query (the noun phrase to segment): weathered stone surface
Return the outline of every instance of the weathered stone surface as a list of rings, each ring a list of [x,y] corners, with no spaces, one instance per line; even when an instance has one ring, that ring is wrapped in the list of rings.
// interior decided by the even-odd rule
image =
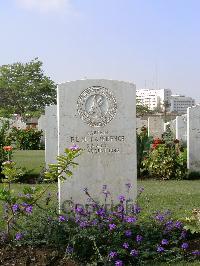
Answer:
[[[176,139],[181,140],[185,142],[187,141],[187,115],[183,115],[181,116],[177,116],[176,119]]]
[[[48,164],[57,162],[56,158],[58,154],[58,135],[57,116],[57,106],[55,105],[51,105],[53,106],[46,106],[45,109],[45,158],[46,168],[48,168]]]
[[[87,203],[87,198],[83,191],[86,187],[94,199],[101,201],[103,200],[102,186],[106,185],[112,196],[114,202],[116,202],[118,196],[122,194],[127,194],[127,183],[131,183],[130,197],[134,199],[137,193],[136,182],[137,169],[136,164],[136,121],[135,98],[135,85],[130,83],[107,80],[79,80],[81,81],[67,82],[58,86],[58,148],[59,154],[63,154],[64,149],[74,144],[78,145],[83,149],[83,153],[77,160],[79,164],[78,168],[74,170],[74,174],[72,178],[63,183],[59,182],[59,199],[61,206],[64,201],[72,198],[77,203]]]
[[[175,119],[173,120],[172,120],[169,122],[171,131],[175,139],[176,135],[176,119]]]
[[[138,133],[142,132],[141,131],[141,128],[144,127],[146,127],[147,129],[148,125],[148,121],[140,118],[136,118],[136,128]]]
[[[158,117],[149,117],[148,120],[148,136],[152,136],[154,138],[161,138],[164,131],[164,123],[163,119],[157,116]]]
[[[39,119],[38,120],[38,130],[42,130],[43,132],[42,139],[41,137],[41,141],[44,145],[45,141],[45,134],[46,124],[46,120],[45,115],[41,115]]]
[[[187,159],[188,169],[190,169],[190,171],[200,171],[200,106],[198,105],[194,107],[189,107],[187,110],[187,157],[188,155]]]

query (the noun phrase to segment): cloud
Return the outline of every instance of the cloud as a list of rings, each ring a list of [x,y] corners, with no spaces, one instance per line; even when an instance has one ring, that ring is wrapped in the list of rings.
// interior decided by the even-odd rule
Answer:
[[[47,12],[63,10],[65,8],[69,6],[69,0],[16,0],[17,4],[22,7],[31,10],[36,10],[42,12]]]

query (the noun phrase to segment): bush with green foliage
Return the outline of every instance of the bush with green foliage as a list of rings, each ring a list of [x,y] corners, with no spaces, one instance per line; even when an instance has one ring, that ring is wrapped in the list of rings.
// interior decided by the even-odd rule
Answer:
[[[44,187],[36,187],[38,188],[27,186],[23,187],[21,193],[16,193],[12,188],[12,184],[16,182],[24,173],[22,169],[17,167],[15,162],[11,160],[11,156],[12,146],[5,146],[4,149],[7,155],[7,159],[2,165],[2,173],[4,177],[2,181],[4,185],[0,190],[0,201],[3,202],[4,210],[4,216],[0,219],[1,223],[1,227],[5,227],[5,233],[7,240],[13,239],[14,233],[18,234],[18,238],[22,234],[16,231],[21,227],[21,216],[26,216],[26,218],[31,214],[35,206],[40,207],[38,202],[43,195],[45,193],[49,186]],[[71,169],[77,165],[74,161],[75,158],[80,155],[80,149],[74,146],[70,149],[66,149],[64,155],[58,156],[58,162],[55,166],[51,165],[49,172],[47,171],[45,175],[46,180],[50,183],[59,178],[62,180],[66,180],[68,176],[72,175]]]
[[[144,168],[148,173],[148,174],[151,178],[164,179],[162,180],[169,179],[182,179],[186,178],[187,172],[187,163],[184,151],[182,149],[179,144],[179,141],[177,140],[165,142],[164,140],[156,139],[155,139],[153,143],[150,151],[148,155],[143,161],[142,163]]]
[[[37,150],[44,149],[44,147],[42,143],[41,142],[41,138],[43,133],[42,130],[38,130],[33,128],[20,129],[20,128],[13,127],[9,135],[10,140],[11,140],[14,145],[16,149],[23,150]]]
[[[200,209],[194,209],[192,212],[192,213],[191,217],[187,217],[185,220],[185,227],[183,227],[187,230],[190,230],[192,234],[197,233],[199,233],[200,235]]]
[[[141,177],[142,172],[143,168],[142,162],[146,156],[147,156],[151,146],[152,140],[153,140],[152,137],[148,137],[148,132],[146,127],[142,127],[139,134],[137,131],[137,173],[138,177]]]

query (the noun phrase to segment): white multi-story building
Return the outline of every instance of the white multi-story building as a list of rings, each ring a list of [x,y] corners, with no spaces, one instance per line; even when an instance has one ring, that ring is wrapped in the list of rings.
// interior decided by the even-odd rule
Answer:
[[[161,89],[157,90],[149,89],[139,89],[141,90],[136,90],[136,95],[137,99],[140,103],[149,107],[149,109],[154,110],[154,109],[159,107],[162,109],[163,109],[163,105],[167,100],[168,104],[170,102],[170,98],[172,93],[170,89]]]
[[[170,106],[170,112],[176,112],[180,114],[184,114],[187,113],[187,108],[195,105],[195,100],[190,97],[188,97],[181,95],[171,95]]]

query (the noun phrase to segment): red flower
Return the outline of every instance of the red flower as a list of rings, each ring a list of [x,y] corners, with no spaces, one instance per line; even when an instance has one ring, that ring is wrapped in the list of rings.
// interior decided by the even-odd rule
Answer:
[[[5,146],[3,147],[4,151],[12,151],[13,147],[11,146]]]
[[[156,138],[155,140],[154,138],[153,144],[161,144],[162,142],[162,140],[158,138]]]
[[[153,143],[152,145],[152,149],[156,149],[158,145],[157,143]]]

